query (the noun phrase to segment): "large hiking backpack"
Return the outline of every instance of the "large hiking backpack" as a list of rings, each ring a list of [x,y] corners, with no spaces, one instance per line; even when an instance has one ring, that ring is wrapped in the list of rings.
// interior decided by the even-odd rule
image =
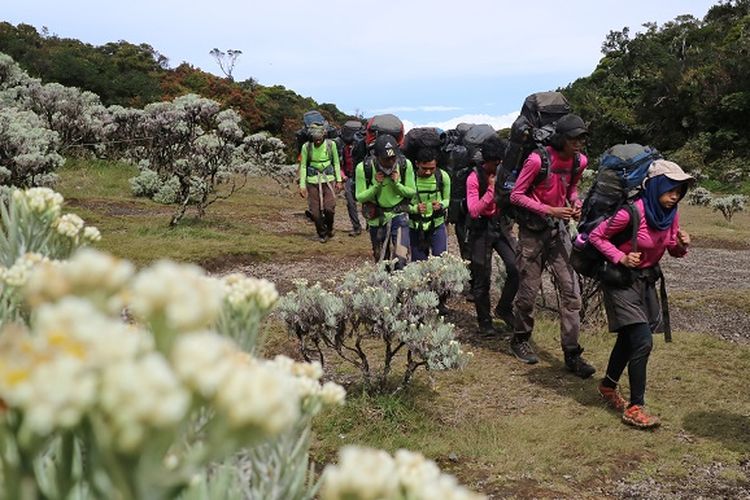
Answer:
[[[361,122],[357,120],[350,120],[345,122],[341,128],[340,133],[340,137],[345,144],[352,144],[356,137],[359,133],[364,139],[364,128]]]
[[[387,134],[392,135],[397,141],[401,145],[404,139],[404,127],[402,121],[394,115],[390,114],[374,116],[368,120],[362,138],[356,137],[353,143],[352,153],[353,159],[355,165],[363,161],[368,157],[378,135]]]
[[[338,134],[335,127],[332,126],[318,110],[312,110],[303,114],[303,127],[299,129],[295,132],[295,136],[297,145],[297,151],[299,151],[304,144],[312,140],[310,133],[310,127],[314,125],[324,126],[325,132],[325,137],[331,139],[336,138]]]
[[[456,128],[461,138],[461,144],[452,147],[448,161],[448,166],[452,177],[450,206],[449,211],[449,222],[454,223],[464,221],[467,215],[466,192],[466,180],[475,167],[482,164],[481,147],[485,140],[497,133],[490,125],[484,124],[475,125],[461,124],[458,125],[467,131],[462,134],[460,129]]]
[[[571,264],[578,273],[591,278],[602,279],[609,266],[602,255],[588,241],[588,236],[598,225],[615,214],[620,208],[627,207],[631,212],[631,221],[628,228],[613,239],[613,243],[618,245],[637,234],[637,228],[640,215],[635,212],[633,202],[640,194],[642,184],[653,161],[662,157],[656,149],[635,143],[614,145],[601,156],[599,169],[595,181],[584,200],[578,227],[578,234],[574,240]]]
[[[493,127],[487,124],[480,124],[473,126],[466,131],[462,141],[467,150],[469,162],[475,166],[481,164],[483,161],[481,154],[481,146],[488,138],[496,134],[496,132]]]
[[[525,161],[532,152],[537,151],[542,159],[542,168],[534,183],[534,187],[545,178],[549,168],[549,156],[545,148],[549,144],[549,140],[554,132],[557,120],[571,112],[571,108],[566,98],[560,92],[539,92],[528,96],[524,101],[519,116],[512,125],[509,142],[499,175],[496,178],[495,193],[496,201],[500,210],[512,216],[514,211],[510,201],[510,194]]]
[[[442,144],[441,135],[435,127],[419,127],[410,129],[405,135],[402,150],[405,156],[415,163],[418,152],[423,149],[430,149],[434,151],[438,160],[438,166],[442,166],[439,157]]]

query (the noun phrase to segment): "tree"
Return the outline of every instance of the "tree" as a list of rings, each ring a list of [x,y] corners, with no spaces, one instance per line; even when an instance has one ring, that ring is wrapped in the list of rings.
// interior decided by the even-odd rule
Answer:
[[[215,58],[221,70],[230,81],[234,81],[232,74],[238,57],[242,54],[242,50],[232,49],[228,49],[225,53],[217,48],[214,48],[208,53]]]

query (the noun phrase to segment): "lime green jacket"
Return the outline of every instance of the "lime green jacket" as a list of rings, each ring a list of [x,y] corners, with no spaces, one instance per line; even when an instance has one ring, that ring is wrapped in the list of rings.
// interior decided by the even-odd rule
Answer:
[[[307,184],[316,184],[320,181],[321,183],[338,182],[342,181],[337,147],[333,140],[325,139],[320,146],[316,146],[311,142],[307,142],[302,146],[300,154],[300,188],[305,188]],[[308,168],[308,153],[310,158],[310,165]]]
[[[356,200],[361,203],[374,203],[380,208],[378,216],[367,220],[368,225],[374,227],[383,225],[401,212],[394,209],[405,203],[407,204],[416,193],[414,171],[410,161],[405,158],[406,164],[402,178],[396,183],[388,176],[380,184],[376,180],[377,167],[373,166],[369,183],[365,178],[364,162],[360,162],[356,167],[355,172]]]
[[[417,176],[415,177],[416,193],[412,198],[409,209],[410,215],[410,227],[414,229],[427,229],[432,221],[433,227],[437,227],[445,222],[446,211],[450,203],[451,183],[450,177],[445,171],[441,169],[442,181],[442,188],[441,192],[437,192],[437,180],[435,174],[425,178]],[[433,211],[432,201],[439,201],[442,207],[442,211],[437,214]],[[420,216],[418,208],[419,203],[425,203],[426,207],[425,213]]]

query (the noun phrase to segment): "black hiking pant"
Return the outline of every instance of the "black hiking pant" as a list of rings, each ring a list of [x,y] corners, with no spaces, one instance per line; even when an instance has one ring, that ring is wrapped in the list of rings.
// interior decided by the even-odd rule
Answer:
[[[611,387],[616,385],[626,366],[628,367],[628,374],[630,386],[630,404],[641,406],[645,404],[645,392],[647,373],[647,365],[653,343],[651,329],[647,323],[636,323],[619,328],[616,342],[611,353],[606,373],[604,384]]]

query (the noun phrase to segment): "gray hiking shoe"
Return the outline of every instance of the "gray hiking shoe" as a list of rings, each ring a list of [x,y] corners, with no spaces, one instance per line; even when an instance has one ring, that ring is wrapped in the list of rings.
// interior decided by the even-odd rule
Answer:
[[[528,341],[511,341],[510,346],[512,353],[521,361],[528,364],[536,364],[539,360],[537,356]]]

